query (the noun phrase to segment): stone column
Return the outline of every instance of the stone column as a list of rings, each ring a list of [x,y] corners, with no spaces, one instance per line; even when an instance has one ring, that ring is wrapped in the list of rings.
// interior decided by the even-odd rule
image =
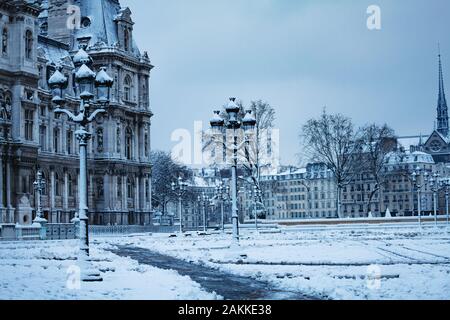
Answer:
[[[111,184],[111,178],[109,173],[107,171],[104,176],[104,209],[105,211],[109,211],[112,209],[111,200],[111,189],[112,191]]]
[[[54,222],[55,208],[56,203],[55,198],[56,194],[55,183],[55,172],[52,170],[51,169],[50,176],[50,203],[51,217],[51,221]]]
[[[112,211],[116,210],[117,206],[116,207],[117,197],[117,178],[115,175],[111,175],[110,180],[111,184],[110,189],[110,201],[111,205],[110,206]]]
[[[4,186],[3,171],[4,173],[3,166],[3,154],[0,154],[0,209],[3,209],[4,207]],[[0,218],[1,219],[2,219],[1,215]],[[3,215],[3,212],[2,213]]]
[[[37,144],[39,144],[40,143],[39,138],[40,140],[40,135],[39,115],[39,105],[36,105],[36,108],[34,112],[33,127],[33,141]]]
[[[68,179],[68,171],[64,172],[64,184],[63,201],[63,208],[66,213],[68,210],[68,199],[69,195],[68,188],[69,190]]]
[[[13,160],[8,156],[6,160],[6,205],[8,214],[7,218],[7,222],[10,223],[14,223],[14,209],[12,205],[12,175],[11,169],[12,170],[10,163]]]
[[[47,151],[54,152],[53,136],[54,134],[54,112],[51,110],[50,109],[48,113],[49,115],[49,122],[48,129],[48,136]]]
[[[138,176],[135,177],[135,183],[134,181],[135,187],[135,211],[139,211],[140,208],[141,210],[140,201],[140,180]]]
[[[127,177],[125,176],[121,176],[122,182],[122,208],[125,213],[128,209],[128,203],[127,186]]]
[[[67,126],[65,120],[63,123],[62,121],[61,131],[61,135],[60,133],[61,138],[61,142],[62,154],[68,155],[67,154]]]
[[[144,126],[142,125],[138,125],[139,133],[139,143],[138,141],[139,149],[139,154],[138,158],[140,162],[144,161],[145,148],[144,141],[145,143],[144,134]]]
[[[150,153],[152,149],[152,140],[151,129],[150,124],[147,124],[147,129],[148,139],[147,144],[148,142],[148,155],[147,159],[144,160],[148,161],[150,160]]]
[[[145,183],[147,182],[147,178],[145,176],[141,178],[141,183],[142,181],[141,187],[142,193],[141,191],[142,198],[141,203],[142,201],[142,209],[145,211],[147,211],[147,197],[146,195],[147,191],[145,187]]]

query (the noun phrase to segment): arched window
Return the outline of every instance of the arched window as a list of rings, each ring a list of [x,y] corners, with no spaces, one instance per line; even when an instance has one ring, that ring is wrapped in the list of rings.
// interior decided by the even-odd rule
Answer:
[[[127,159],[130,160],[132,159],[133,147],[133,142],[132,144],[133,139],[133,135],[132,131],[129,127],[126,129],[125,140],[126,141],[125,144],[126,144],[125,148],[125,154]]]
[[[116,151],[117,153],[121,153],[121,149],[122,141],[121,143],[122,135],[120,127],[118,127],[116,133]]]
[[[130,199],[132,199],[134,195],[133,188],[134,190],[134,187],[131,179],[129,178],[127,178],[127,197]]]
[[[149,155],[149,135],[147,130],[145,131],[144,140],[144,153],[145,157],[148,157]]]
[[[53,150],[55,153],[59,153],[59,129],[57,129],[55,128],[53,132]]]
[[[148,178],[145,182],[145,196],[148,202],[150,199],[149,200],[150,183]]]
[[[124,100],[127,101],[131,101],[131,97],[132,81],[131,77],[128,75],[127,75],[124,80]]]
[[[68,193],[69,197],[73,197],[73,182],[74,184],[72,177],[73,176],[69,174],[68,177]]]
[[[2,32],[2,54],[7,54],[8,52],[8,31],[5,27]]]
[[[42,179],[44,182],[42,193],[42,195],[47,196],[48,194],[48,181],[46,176],[45,173],[42,172]]]
[[[122,179],[123,178],[119,177],[117,179],[117,198],[120,199],[122,198]]]
[[[72,130],[69,129],[67,132],[66,138],[66,142],[67,154],[71,155],[73,152],[73,144],[74,138],[73,140],[74,135]]]
[[[60,178],[58,173],[55,173],[55,195],[57,196],[61,196],[60,188],[61,184]]]
[[[126,29],[124,31],[124,49],[125,51],[129,51],[129,47],[130,37],[129,31],[130,30]]]
[[[27,59],[32,59],[33,49],[33,35],[31,31],[29,30],[27,30],[25,36],[25,55]]]

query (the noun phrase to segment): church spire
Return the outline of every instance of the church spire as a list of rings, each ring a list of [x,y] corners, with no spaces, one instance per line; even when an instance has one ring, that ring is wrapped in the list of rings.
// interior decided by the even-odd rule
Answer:
[[[440,49],[439,50],[438,58],[439,60],[439,93],[437,111],[437,118],[438,126],[437,131],[445,137],[449,136],[449,122],[448,109],[446,101],[444,86],[443,72]]]

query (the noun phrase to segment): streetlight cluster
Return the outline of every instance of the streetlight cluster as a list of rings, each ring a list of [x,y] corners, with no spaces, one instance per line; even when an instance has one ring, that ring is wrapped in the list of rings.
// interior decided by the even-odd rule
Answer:
[[[185,193],[187,190],[188,184],[184,182],[183,181],[181,177],[179,177],[176,182],[172,182],[171,186],[172,190],[176,195],[178,198],[179,222],[180,220],[180,234],[184,233],[183,232],[182,208],[182,198]]]
[[[419,166],[412,174],[412,180],[414,188],[417,193],[418,217],[419,221],[419,225],[422,226],[422,189],[428,185],[433,194],[433,211],[434,215],[435,225],[436,227],[438,224],[438,192],[441,190],[445,190],[445,200],[447,223],[447,228],[449,225],[449,199],[450,179],[439,179],[440,177],[439,173],[429,174],[427,171],[423,170]]]
[[[230,200],[230,189],[229,185],[225,185],[222,181],[216,186],[215,197],[216,199],[220,201],[221,209],[221,229],[223,233],[225,230],[225,222],[224,207],[226,202]]]
[[[257,123],[256,119],[251,110],[247,110],[244,117],[240,113],[241,108],[236,103],[236,98],[230,98],[225,110],[228,116],[228,120],[226,122],[220,115],[220,111],[214,111],[214,115],[210,122],[211,127],[214,133],[222,135],[224,128],[231,129],[233,133],[232,145],[231,147],[233,153],[231,171],[232,181],[231,186],[232,212],[233,244],[238,245],[239,241],[239,220],[237,200],[237,176],[238,154],[238,150],[244,146],[245,146],[247,155],[250,141],[249,137],[253,132]],[[238,145],[238,130],[243,130],[245,139],[242,145]]]
[[[202,194],[198,196],[198,201],[200,205],[201,211],[203,218],[203,231],[206,235],[208,223],[207,219],[206,210],[206,206],[210,204],[211,202],[211,200],[209,196],[208,196],[203,192]]]
[[[100,274],[89,266],[89,240],[88,219],[89,207],[88,209],[87,166],[87,145],[92,135],[88,132],[88,125],[95,120],[96,116],[102,113],[106,113],[105,107],[109,104],[110,92],[114,80],[107,73],[105,67],[101,67],[98,72],[93,72],[93,60],[82,46],[72,59],[75,67],[75,80],[78,87],[80,102],[79,110],[78,114],[74,114],[70,111],[63,108],[66,102],[65,95],[65,91],[68,85],[68,78],[62,74],[62,67],[58,66],[56,70],[48,81],[53,97],[52,101],[57,107],[54,111],[55,113],[66,114],[70,120],[77,124],[79,128],[76,132],[76,136],[79,142],[80,155],[79,214],[78,212],[79,226],[80,250],[79,262],[82,266],[82,281],[102,281]]]

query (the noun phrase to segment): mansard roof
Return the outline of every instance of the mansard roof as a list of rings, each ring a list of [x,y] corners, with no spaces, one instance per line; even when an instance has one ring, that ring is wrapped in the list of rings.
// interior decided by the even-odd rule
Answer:
[[[81,16],[89,19],[91,23],[87,26],[84,26],[78,30],[75,35],[75,39],[90,38],[89,46],[102,45],[109,47],[114,47],[118,46],[119,42],[117,20],[118,16],[124,19],[130,19],[131,12],[128,8],[122,9],[118,0],[98,0],[94,1],[90,0],[80,0]],[[137,57],[140,57],[140,52],[135,42],[133,40],[132,49],[132,54]],[[74,50],[78,50],[79,43],[76,43]]]

